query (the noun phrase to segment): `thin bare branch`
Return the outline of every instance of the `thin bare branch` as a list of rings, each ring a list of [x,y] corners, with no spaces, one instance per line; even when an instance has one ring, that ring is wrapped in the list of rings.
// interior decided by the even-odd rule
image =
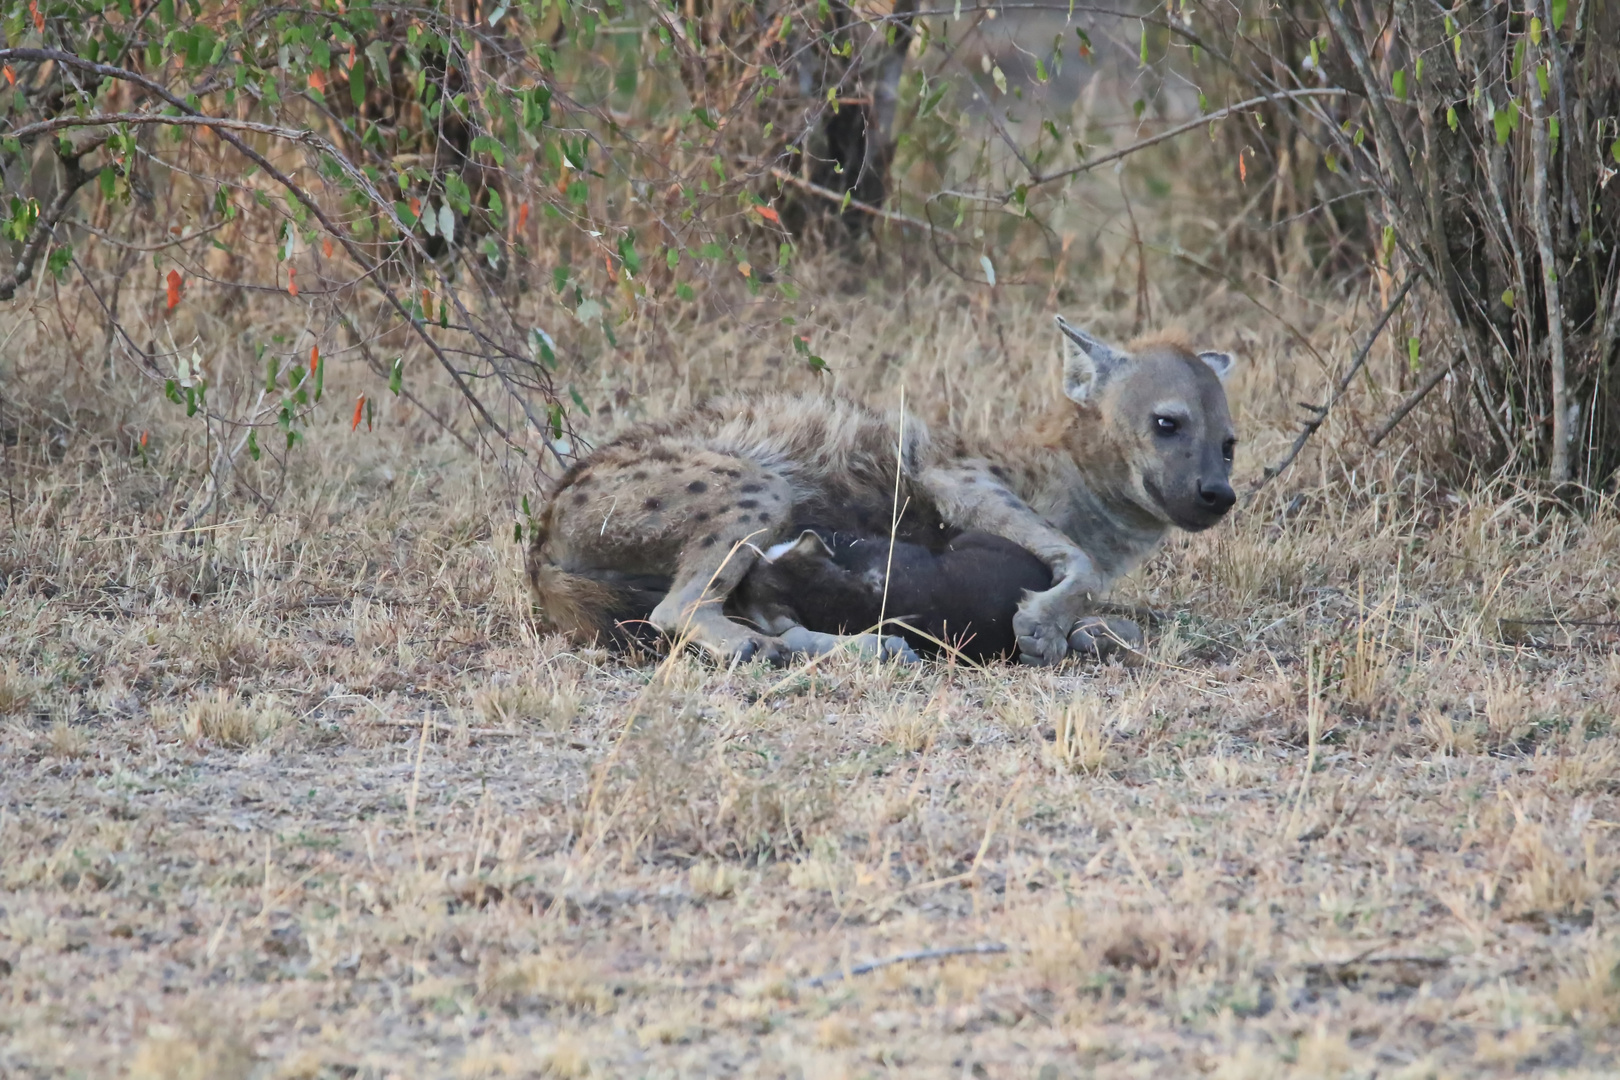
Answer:
[[[1261,477],[1251,488],[1251,492],[1257,492],[1291,465],[1308,441],[1326,420],[1332,408],[1340,400],[1388,323],[1419,279],[1417,274],[1411,274],[1386,307],[1329,398],[1322,406],[1310,406],[1315,415],[1303,422],[1302,428],[1288,452],[1275,464],[1266,468]]]

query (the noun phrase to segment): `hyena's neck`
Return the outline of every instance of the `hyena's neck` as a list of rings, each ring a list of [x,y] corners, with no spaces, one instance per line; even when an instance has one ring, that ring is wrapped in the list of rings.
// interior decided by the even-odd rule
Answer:
[[[1157,547],[1168,528],[1140,509],[1115,480],[1097,470],[1084,470],[1067,449],[1039,442],[1022,440],[986,450],[984,456],[1001,469],[1005,480],[1014,492],[1052,525],[1070,538],[1091,558],[1098,573],[1109,584],[1130,571]]]

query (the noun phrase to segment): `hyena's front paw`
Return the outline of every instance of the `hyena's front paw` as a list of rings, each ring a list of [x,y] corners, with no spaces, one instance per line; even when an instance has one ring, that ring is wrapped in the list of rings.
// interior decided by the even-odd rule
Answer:
[[[1069,633],[1067,643],[1070,651],[1079,656],[1101,661],[1118,655],[1128,664],[1133,660],[1140,660],[1143,656],[1144,634],[1136,623],[1128,619],[1088,616],[1080,620]]]
[[[1035,666],[1052,666],[1061,662],[1068,653],[1069,647],[1067,630],[1074,620],[1066,616],[1049,614],[1047,606],[1035,603],[1036,597],[1025,602],[1014,616],[1013,627],[1018,646],[1020,663]]]

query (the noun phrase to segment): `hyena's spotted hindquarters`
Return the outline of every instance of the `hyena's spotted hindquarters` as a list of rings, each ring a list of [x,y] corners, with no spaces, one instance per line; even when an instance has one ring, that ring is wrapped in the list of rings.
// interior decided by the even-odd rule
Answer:
[[[529,555],[529,573],[549,622],[579,638],[646,639],[657,634],[637,634],[637,625],[673,639],[687,638],[723,658],[780,658],[785,649],[781,642],[725,617],[721,606],[763,549],[789,533],[793,489],[781,473],[746,457],[679,443],[644,446],[610,444],[564,477],[548,506]]]

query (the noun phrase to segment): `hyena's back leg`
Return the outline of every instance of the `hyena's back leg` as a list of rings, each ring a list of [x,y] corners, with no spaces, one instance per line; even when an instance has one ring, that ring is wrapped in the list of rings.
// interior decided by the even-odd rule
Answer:
[[[780,475],[746,459],[688,445],[658,443],[610,446],[577,472],[551,499],[542,561],[576,580],[617,579],[625,575],[664,576],[669,588],[655,606],[637,616],[671,638],[685,638],[725,660],[777,656],[786,651],[779,641],[724,617],[720,606],[757,557],[754,545],[775,543],[791,520],[792,489]]]
[[[722,659],[783,659],[790,650],[774,637],[761,634],[727,617],[722,610],[727,598],[754,564],[761,548],[770,546],[790,530],[793,489],[781,475],[745,459],[707,452],[694,463],[703,475],[682,485],[678,498],[688,504],[682,522],[677,565],[670,591],[649,616],[649,621],[668,637],[692,641]]]

